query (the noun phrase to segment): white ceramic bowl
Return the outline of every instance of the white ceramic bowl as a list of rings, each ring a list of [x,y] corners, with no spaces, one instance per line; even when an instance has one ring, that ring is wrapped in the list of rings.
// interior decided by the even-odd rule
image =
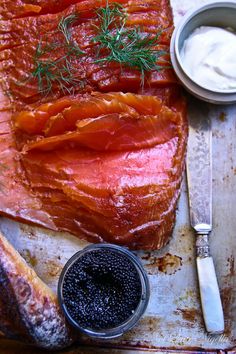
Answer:
[[[236,102],[236,90],[232,90],[224,91],[208,89],[195,82],[188,74],[185,70],[182,64],[180,54],[185,39],[197,28],[201,26],[212,26],[225,28],[230,27],[236,31],[236,1],[215,1],[198,7],[187,13],[183,18],[175,29],[171,39],[170,50],[172,65],[179,79],[187,90],[196,97],[205,101],[217,104],[228,104]]]

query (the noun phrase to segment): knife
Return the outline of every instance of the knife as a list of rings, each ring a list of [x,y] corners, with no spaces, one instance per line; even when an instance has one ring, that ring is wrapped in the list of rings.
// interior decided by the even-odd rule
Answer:
[[[187,175],[189,202],[190,220],[191,225],[195,231],[196,235],[196,260],[200,294],[202,309],[206,330],[212,334],[219,334],[224,332],[224,318],[219,289],[213,259],[210,255],[209,244],[209,235],[212,229],[212,137],[211,122],[208,112],[207,105],[197,100],[191,99],[189,106],[189,134],[187,158]]]

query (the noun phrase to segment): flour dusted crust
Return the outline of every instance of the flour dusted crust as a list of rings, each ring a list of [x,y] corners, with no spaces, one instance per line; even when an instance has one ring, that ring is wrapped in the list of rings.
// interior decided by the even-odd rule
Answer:
[[[65,347],[69,345],[73,342],[73,338],[72,330],[66,321],[59,308],[56,296],[39,278],[34,271],[30,268],[19,254],[9,243],[1,233],[0,235],[0,316],[1,320],[0,325],[0,329],[7,337],[25,341],[25,342],[33,344],[37,346],[49,349],[57,349]]]

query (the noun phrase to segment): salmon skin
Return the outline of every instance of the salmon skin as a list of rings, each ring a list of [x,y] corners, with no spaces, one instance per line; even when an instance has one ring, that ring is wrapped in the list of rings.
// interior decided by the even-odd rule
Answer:
[[[92,41],[97,22],[97,8],[106,4],[104,0],[66,1],[11,1],[3,0],[0,6],[0,71],[1,75],[0,108],[0,212],[17,220],[46,227],[58,231],[66,231],[92,242],[111,242],[137,249],[159,249],[169,240],[175,221],[175,210],[179,195],[183,171],[187,137],[187,126],[185,102],[173,71],[167,64],[170,38],[173,28],[171,9],[167,0],[142,0],[120,1],[127,11],[127,28],[141,26],[143,31],[151,35],[161,29],[162,33],[158,47],[164,53],[159,64],[163,66],[162,70],[148,72],[142,87],[141,76],[138,70],[111,62],[101,66],[96,60],[96,48]],[[34,69],[35,51],[42,35],[46,33],[47,40],[62,41],[62,34],[55,30],[61,18],[75,12],[81,15],[73,26],[71,36],[85,54],[85,60],[77,63],[76,74],[83,77],[85,84],[82,88],[78,86],[72,94],[63,92],[55,85],[45,97],[38,93],[37,80],[21,80]],[[50,60],[56,60],[55,56],[61,55],[60,50],[50,52]]]

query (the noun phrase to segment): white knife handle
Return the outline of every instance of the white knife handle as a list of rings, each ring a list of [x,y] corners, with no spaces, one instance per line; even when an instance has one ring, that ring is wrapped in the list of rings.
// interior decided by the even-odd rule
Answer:
[[[206,329],[208,333],[215,334],[219,334],[224,332],[224,318],[222,306],[219,289],[213,259],[209,254],[208,235],[198,235],[197,244],[197,268],[199,283],[201,302],[203,315]]]
[[[208,257],[204,258],[197,257],[197,268],[199,281],[200,293],[203,315],[206,328],[207,332],[214,334],[219,334],[224,332],[224,318],[221,300],[219,290],[218,284],[216,276],[215,269],[212,257]]]

